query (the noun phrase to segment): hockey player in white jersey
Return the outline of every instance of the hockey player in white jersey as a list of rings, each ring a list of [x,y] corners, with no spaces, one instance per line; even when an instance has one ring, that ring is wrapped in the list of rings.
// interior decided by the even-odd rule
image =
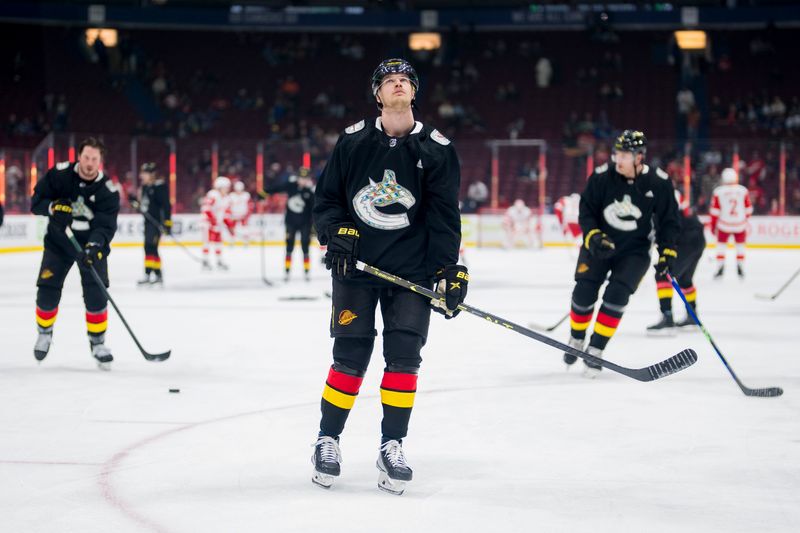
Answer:
[[[522,199],[516,199],[512,205],[506,210],[503,222],[506,232],[506,248],[513,248],[520,238],[523,240],[525,247],[529,248],[533,246],[532,237],[531,224],[532,210],[527,207]]]
[[[218,269],[227,271],[228,267],[224,262],[222,256],[222,235],[224,220],[230,216],[229,192],[231,185],[229,178],[219,175],[214,182],[214,188],[207,193],[202,202],[201,213],[203,217],[204,230],[203,254],[203,269],[210,270],[211,266],[209,255],[212,247],[216,256],[216,262]]]
[[[709,213],[711,217],[711,230],[717,237],[717,263],[718,269],[714,278],[722,277],[724,270],[726,251],[728,241],[733,235],[736,245],[737,271],[740,278],[744,278],[744,267],[747,225],[753,209],[747,188],[739,184],[736,171],[731,168],[727,168],[722,171],[721,184],[714,190]]]
[[[245,184],[241,181],[236,181],[233,187],[234,191],[229,194],[230,215],[224,221],[229,233],[235,242],[240,237],[245,245],[249,245],[250,241],[251,233],[248,227],[249,218],[253,210],[250,193],[245,190]]]
[[[554,212],[561,226],[563,235],[567,238],[572,238],[576,239],[581,236],[582,232],[579,223],[579,209],[581,197],[579,193],[574,193],[569,195],[561,197],[554,205]]]

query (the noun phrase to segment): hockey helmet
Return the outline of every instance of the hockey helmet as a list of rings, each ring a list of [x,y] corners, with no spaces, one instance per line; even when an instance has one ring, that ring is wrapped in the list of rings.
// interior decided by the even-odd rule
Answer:
[[[310,170],[308,167],[302,166],[298,169],[298,177],[303,178],[309,177],[310,175]]]
[[[372,74],[371,83],[373,95],[376,95],[384,78],[390,74],[404,74],[408,77],[410,82],[414,89],[415,96],[419,89],[419,78],[413,66],[406,60],[398,58],[387,59],[381,62]]]
[[[237,192],[243,192],[245,189],[245,184],[241,181],[236,181],[234,184],[234,190]]]
[[[721,184],[736,184],[738,181],[738,176],[736,172],[733,168],[725,168],[721,174]]]
[[[214,189],[222,189],[229,190],[231,186],[231,182],[229,178],[224,176],[220,176],[215,179],[214,184]]]
[[[614,148],[615,150],[625,152],[642,153],[642,154],[646,153],[647,144],[647,140],[643,132],[634,130],[625,130],[615,139]]]
[[[149,173],[155,173],[157,168],[155,163],[153,162],[147,162],[143,164],[142,164],[140,168],[140,172]]]

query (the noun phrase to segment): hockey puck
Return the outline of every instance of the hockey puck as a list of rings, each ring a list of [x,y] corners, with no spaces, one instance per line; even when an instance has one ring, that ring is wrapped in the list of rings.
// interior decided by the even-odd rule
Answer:
[[[171,393],[180,393],[180,389],[174,388],[170,388],[169,391]]]

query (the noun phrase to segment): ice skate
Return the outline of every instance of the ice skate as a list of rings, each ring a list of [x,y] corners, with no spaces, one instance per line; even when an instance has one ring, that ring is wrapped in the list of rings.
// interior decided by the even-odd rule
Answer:
[[[137,281],[137,285],[140,286],[147,286],[151,284],[151,277],[150,273],[145,273],[144,277],[141,279]]]
[[[223,271],[227,271],[229,270],[229,266],[220,259],[220,260],[217,261],[217,269]]]
[[[340,453],[338,438],[327,436],[320,436],[315,445],[314,453],[311,458],[311,461],[314,466],[314,470],[312,478],[313,483],[327,489],[331,487],[335,478],[340,475],[341,451]]]
[[[111,369],[110,363],[114,360],[111,351],[104,343],[104,334],[97,337],[90,336],[90,343],[92,355],[97,362],[98,367],[102,370],[107,371]]]
[[[716,272],[714,276],[714,279],[721,279],[724,273],[724,266],[720,266]]]
[[[376,465],[379,470],[378,488],[389,493],[397,495],[402,495],[405,489],[406,483],[412,480],[413,473],[404,456],[402,445],[402,441],[394,440],[389,440],[381,445],[378,459]]]
[[[43,328],[39,327],[39,334],[34,347],[34,355],[37,361],[41,362],[47,355],[51,346],[53,333],[52,332],[52,328]]]
[[[684,320],[680,321],[675,324],[676,327],[685,330],[683,331],[689,330],[694,327],[697,327],[697,323],[693,320],[691,316],[687,315]]]
[[[202,264],[202,269],[205,271],[211,271],[212,269],[210,262],[206,259],[203,259]]]
[[[647,327],[647,334],[655,336],[673,336],[675,333],[675,325],[671,311],[663,311],[661,321]]]
[[[737,264],[737,272],[738,276],[740,279],[744,279],[745,275],[743,265],[741,264]]]
[[[585,360],[584,362],[585,366],[583,374],[584,377],[590,379],[595,379],[600,373],[602,371],[602,367],[600,366]],[[592,346],[587,347],[587,353],[595,357],[602,359],[602,350]]]
[[[580,339],[572,337],[568,340],[568,345],[573,348],[583,351],[583,347],[584,339]],[[578,357],[572,354],[568,353],[563,353],[563,360],[567,367],[568,371],[569,367],[577,361]]]

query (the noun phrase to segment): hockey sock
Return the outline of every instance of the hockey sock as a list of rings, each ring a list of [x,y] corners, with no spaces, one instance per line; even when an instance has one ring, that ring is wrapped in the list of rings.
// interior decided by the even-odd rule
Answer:
[[[594,309],[594,305],[584,306],[580,306],[573,300],[571,304],[570,318],[571,336],[576,339],[584,339],[593,315]]]
[[[92,311],[86,310],[86,315],[87,331],[90,336],[103,336],[107,328],[107,322],[108,314],[107,307],[99,311]]]
[[[594,331],[590,340],[590,346],[597,348],[602,351],[616,331],[622,316],[625,308],[616,306],[607,302],[603,302],[599,311],[595,322]]]
[[[160,259],[158,255],[145,255],[145,269],[146,275],[153,271],[158,271],[161,267],[161,263]]]
[[[51,310],[41,309],[38,305],[36,308],[36,321],[38,326],[40,330],[51,330],[56,320],[58,311],[58,306]]]
[[[736,246],[737,260],[737,265],[741,267],[744,265],[745,255],[745,244],[736,242]]]
[[[693,285],[686,287],[681,287],[687,302],[689,303],[693,310],[696,309],[696,300],[697,296],[696,289]]]
[[[727,243],[722,243],[724,242],[718,240],[717,245],[716,257],[717,261],[717,265],[719,268],[724,267],[726,250]]]
[[[673,288],[670,282],[666,281],[657,281],[657,295],[659,300],[660,310],[663,312],[672,311],[672,306]]]
[[[309,272],[310,268],[310,259],[308,254],[304,254],[303,261],[303,266],[305,273]]]
[[[291,268],[292,258],[291,254],[286,254],[285,259],[285,270],[288,274]]]
[[[359,375],[341,370],[351,371],[343,366],[337,369],[335,365],[331,365],[322,395],[321,406],[322,417],[320,424],[320,435],[336,437],[343,431],[349,413],[353,406],[363,380],[363,374]]]
[[[384,439],[393,439],[400,440],[407,435],[408,427],[415,396],[417,381],[417,374],[402,372],[391,372],[387,370],[384,374],[380,389],[383,410],[382,433]]]

